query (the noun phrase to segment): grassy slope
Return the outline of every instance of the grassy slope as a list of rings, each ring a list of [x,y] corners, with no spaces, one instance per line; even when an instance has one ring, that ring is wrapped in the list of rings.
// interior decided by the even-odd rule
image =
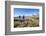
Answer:
[[[29,21],[26,20],[21,22],[22,21],[14,21],[14,27],[35,27],[39,26],[39,17],[34,16],[30,17],[27,18],[31,18],[27,20]]]

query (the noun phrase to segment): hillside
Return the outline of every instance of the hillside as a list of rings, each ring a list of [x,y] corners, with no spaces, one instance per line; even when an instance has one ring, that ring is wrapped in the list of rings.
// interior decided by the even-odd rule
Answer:
[[[39,16],[25,16],[24,20],[21,16],[21,18],[17,17],[14,17],[14,27],[38,27],[39,25]]]

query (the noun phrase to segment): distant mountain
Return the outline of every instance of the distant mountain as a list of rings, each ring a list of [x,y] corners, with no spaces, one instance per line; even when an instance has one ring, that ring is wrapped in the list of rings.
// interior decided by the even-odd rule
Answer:
[[[24,16],[25,21],[27,19],[37,18],[35,19],[39,18],[39,15],[34,15],[32,16]],[[14,20],[23,20],[23,17],[19,18],[20,17],[14,17]]]

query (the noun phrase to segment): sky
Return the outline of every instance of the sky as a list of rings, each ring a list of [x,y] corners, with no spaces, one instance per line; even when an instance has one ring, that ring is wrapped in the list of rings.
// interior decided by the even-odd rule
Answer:
[[[28,16],[37,15],[39,13],[39,9],[34,9],[30,8],[32,9],[26,8],[14,8],[14,17],[21,16]]]

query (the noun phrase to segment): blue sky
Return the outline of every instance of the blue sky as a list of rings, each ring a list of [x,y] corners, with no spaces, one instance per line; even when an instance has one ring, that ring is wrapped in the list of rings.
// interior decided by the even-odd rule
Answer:
[[[35,9],[23,8],[14,8],[14,15],[15,17],[20,16],[24,16],[22,15],[26,16],[30,16],[35,15],[39,13],[39,9]]]

